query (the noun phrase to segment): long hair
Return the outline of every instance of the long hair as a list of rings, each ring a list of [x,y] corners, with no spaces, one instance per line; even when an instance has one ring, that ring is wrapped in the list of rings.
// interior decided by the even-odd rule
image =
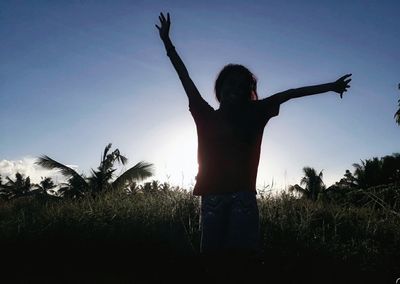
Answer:
[[[258,100],[257,87],[257,79],[253,73],[247,68],[242,65],[238,64],[228,64],[221,70],[216,80],[215,85],[215,93],[217,101],[221,102],[221,94],[223,83],[227,80],[231,80],[240,77],[246,79],[246,89],[249,91],[245,93],[248,97],[243,99],[254,100]]]

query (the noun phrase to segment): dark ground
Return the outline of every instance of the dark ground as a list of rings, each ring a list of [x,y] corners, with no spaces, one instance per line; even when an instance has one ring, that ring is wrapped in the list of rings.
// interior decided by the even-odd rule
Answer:
[[[387,272],[362,271],[357,264],[334,259],[328,255],[301,252],[289,258],[282,255],[278,249],[265,252],[265,256],[256,261],[238,264],[234,257],[214,260],[212,264],[215,270],[204,265],[211,262],[197,255],[178,255],[173,252],[162,249],[162,245],[133,243],[125,241],[82,241],[60,240],[58,241],[35,241],[3,242],[1,246],[1,276],[0,283],[168,283],[319,283],[396,283],[397,276]]]

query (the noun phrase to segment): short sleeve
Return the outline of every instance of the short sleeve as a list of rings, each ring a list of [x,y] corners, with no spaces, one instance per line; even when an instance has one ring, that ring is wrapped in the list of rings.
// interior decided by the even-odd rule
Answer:
[[[195,120],[201,119],[202,117],[215,110],[201,97],[197,97],[189,100],[189,110]]]
[[[259,113],[259,117],[265,121],[266,122],[271,118],[279,115],[280,107],[280,103],[272,97],[268,97],[263,99],[256,102],[257,106],[257,110]]]

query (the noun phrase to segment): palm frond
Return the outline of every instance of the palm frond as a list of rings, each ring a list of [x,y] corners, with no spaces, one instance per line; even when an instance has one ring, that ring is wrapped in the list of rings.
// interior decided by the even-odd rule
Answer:
[[[112,160],[113,158],[112,162],[114,162],[114,160],[120,161],[119,162],[123,165],[125,165],[126,164],[128,160],[125,156],[121,155],[119,149],[116,149],[112,154]]]
[[[357,163],[353,163],[352,166],[357,170],[362,170],[363,167],[359,164]]]
[[[296,192],[302,194],[300,195],[308,196],[309,194],[309,192],[308,191],[297,184],[293,185],[295,186],[289,186],[288,190],[291,192]]]
[[[71,168],[54,160],[49,157],[45,155],[40,156],[35,163],[36,164],[48,169],[55,169],[61,172],[61,174],[68,178],[74,177],[84,184],[86,184],[86,182],[84,178],[74,170]]]
[[[9,181],[5,184],[8,186],[11,186],[15,184],[15,182],[8,176],[5,178]]]
[[[128,161],[128,160],[125,156],[121,155],[118,155],[117,159],[119,160],[122,165],[126,165]]]
[[[112,183],[112,187],[115,189],[119,188],[125,185],[129,182],[129,183],[142,180],[146,178],[151,177],[153,174],[153,164],[141,161],[134,166],[129,169],[122,174]]]
[[[305,176],[304,178],[303,176],[300,182],[300,185],[307,185],[308,183],[308,177]]]
[[[107,156],[107,154],[110,149],[112,145],[112,143],[110,143],[105,147],[104,151],[102,161],[105,161]]]

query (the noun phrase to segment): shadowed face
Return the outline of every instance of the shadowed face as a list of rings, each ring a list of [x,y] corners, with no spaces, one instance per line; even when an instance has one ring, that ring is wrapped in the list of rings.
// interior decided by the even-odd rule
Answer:
[[[245,102],[250,101],[251,96],[249,95],[253,90],[253,82],[247,74],[240,73],[236,73],[236,72],[229,75],[223,82],[221,89],[221,104],[239,104]]]
[[[216,98],[221,105],[243,105],[252,100],[258,100],[257,90],[257,80],[250,70],[242,65],[236,64],[228,64],[221,70],[216,80],[214,89],[215,89]]]

